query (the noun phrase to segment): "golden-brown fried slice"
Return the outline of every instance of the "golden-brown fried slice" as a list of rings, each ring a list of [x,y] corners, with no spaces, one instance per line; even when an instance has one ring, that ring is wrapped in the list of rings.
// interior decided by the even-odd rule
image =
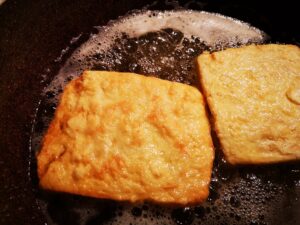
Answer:
[[[228,49],[223,51],[210,54],[207,52],[198,57],[199,72],[201,83],[211,111],[215,121],[215,127],[226,157],[229,162],[233,164],[248,164],[271,163],[300,159],[300,51],[299,47],[290,45],[280,45],[270,44],[268,45],[254,45],[233,49]]]
[[[162,203],[189,204],[201,202],[207,198],[214,154],[209,126],[201,93],[195,88],[187,85],[139,75],[127,73],[92,71],[86,71],[82,76],[68,84],[65,89],[53,120],[44,139],[43,145],[38,157],[38,172],[41,187],[46,189],[108,199],[135,201],[148,200]]]

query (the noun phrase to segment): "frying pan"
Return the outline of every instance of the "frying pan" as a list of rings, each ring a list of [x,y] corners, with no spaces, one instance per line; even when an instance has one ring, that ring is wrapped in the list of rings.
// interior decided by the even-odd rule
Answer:
[[[134,9],[140,9],[147,5],[149,9],[162,10],[174,9],[174,5],[181,6],[191,9],[218,13],[242,20],[266,32],[271,38],[271,42],[299,44],[300,39],[299,20],[296,4],[290,1],[268,4],[264,4],[254,1],[240,2],[230,1],[179,1],[121,0],[85,1],[77,0],[51,1],[7,0],[0,8],[0,224],[7,225],[12,224],[17,225],[26,224],[30,225],[51,224],[103,224],[129,222],[136,224],[144,223],[163,224],[167,221],[180,224],[300,224],[300,168],[299,163],[284,164],[269,166],[259,166],[232,168],[218,163],[214,172],[227,174],[228,178],[223,181],[224,190],[212,181],[211,192],[208,203],[192,208],[179,208],[165,209],[159,206],[150,204],[132,205],[125,203],[120,204],[106,200],[98,200],[80,197],[41,192],[37,186],[37,178],[33,175],[34,161],[29,151],[31,130],[32,124],[43,88],[49,83],[57,72],[60,66],[68,57],[75,48],[88,39],[89,35],[95,31],[94,27],[104,25],[109,21]],[[241,200],[247,191],[252,199]],[[61,57],[61,51],[68,46],[68,52]],[[70,40],[75,37],[79,37],[75,43],[70,44]],[[251,220],[243,220],[247,215]],[[45,207],[43,201],[47,203]]]

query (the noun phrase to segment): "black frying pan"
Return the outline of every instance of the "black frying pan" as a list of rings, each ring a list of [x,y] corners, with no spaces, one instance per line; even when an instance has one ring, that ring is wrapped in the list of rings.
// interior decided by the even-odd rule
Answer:
[[[258,166],[234,168],[223,166],[220,160],[216,164],[215,173],[221,172],[229,177],[224,180],[221,187],[216,183],[212,182],[210,196],[208,202],[203,205],[192,208],[164,208],[159,206],[147,204],[133,205],[66,195],[40,192],[37,186],[37,179],[34,173],[34,162],[33,155],[29,152],[32,122],[34,118],[42,89],[49,83],[58,70],[60,66],[68,57],[74,49],[86,40],[91,33],[95,32],[94,26],[105,25],[108,21],[126,13],[133,9],[139,9],[146,5],[150,5],[150,9],[164,10],[173,9],[174,5],[167,1],[140,1],[136,0],[126,1],[73,1],[21,1],[7,0],[0,8],[0,173],[0,224],[6,225],[13,224],[19,225],[24,224],[34,225],[47,223],[63,225],[74,224],[108,224],[114,222],[131,221],[136,224],[149,222],[163,224],[167,221],[180,224],[287,224],[300,224],[300,170],[299,163],[268,166]],[[299,44],[300,40],[299,23],[299,15],[295,3],[285,1],[280,3],[262,4],[255,1],[250,1],[239,3],[232,1],[181,1],[177,5],[192,9],[216,12],[248,22],[269,34],[272,42]],[[70,49],[60,61],[56,60],[68,45]],[[74,44],[70,46],[69,41],[81,34],[80,39]],[[248,200],[242,197],[248,193],[252,200]],[[243,217],[251,217],[246,221]]]

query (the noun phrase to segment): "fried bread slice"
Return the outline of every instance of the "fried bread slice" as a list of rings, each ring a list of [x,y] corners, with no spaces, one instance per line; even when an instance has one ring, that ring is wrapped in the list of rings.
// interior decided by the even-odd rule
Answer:
[[[162,203],[187,205],[204,201],[208,195],[214,154],[209,125],[201,93],[196,88],[178,83],[130,73],[95,71],[86,71],[78,78],[72,81],[66,86],[52,122],[44,138],[42,148],[37,157],[40,186],[45,189],[107,199],[122,200],[133,202],[147,200]]]
[[[221,143],[225,156],[230,163],[235,164],[248,164],[273,163],[300,159],[300,50],[298,46],[288,45],[266,44],[268,45],[253,45],[211,53],[205,52],[197,58],[200,79],[202,88],[214,120],[216,131]]]

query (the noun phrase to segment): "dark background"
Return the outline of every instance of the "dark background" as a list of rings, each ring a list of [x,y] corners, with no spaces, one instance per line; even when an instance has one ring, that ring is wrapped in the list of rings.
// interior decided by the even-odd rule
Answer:
[[[56,59],[60,56],[62,50],[68,46],[71,39],[81,34],[79,41],[71,46],[71,50],[87,39],[89,34],[93,31],[93,26],[105,25],[110,19],[114,19],[130,10],[140,8],[147,4],[153,5],[149,9],[169,9],[174,8],[166,1],[159,2],[134,0],[105,0],[101,1],[59,0],[46,1],[8,0],[0,7],[0,224],[6,225],[15,224],[28,224],[32,225],[45,223],[45,219],[36,203],[34,186],[28,176],[29,168],[29,139],[32,120],[38,103],[40,93],[58,69],[59,64]],[[295,1],[287,1],[273,2],[263,4],[258,1],[217,1],[180,1],[179,5],[194,9],[216,12],[242,20],[264,31],[272,37],[271,41],[275,42],[299,44],[300,40],[299,17],[299,10],[296,5]],[[61,59],[63,60],[67,57],[68,53]]]

